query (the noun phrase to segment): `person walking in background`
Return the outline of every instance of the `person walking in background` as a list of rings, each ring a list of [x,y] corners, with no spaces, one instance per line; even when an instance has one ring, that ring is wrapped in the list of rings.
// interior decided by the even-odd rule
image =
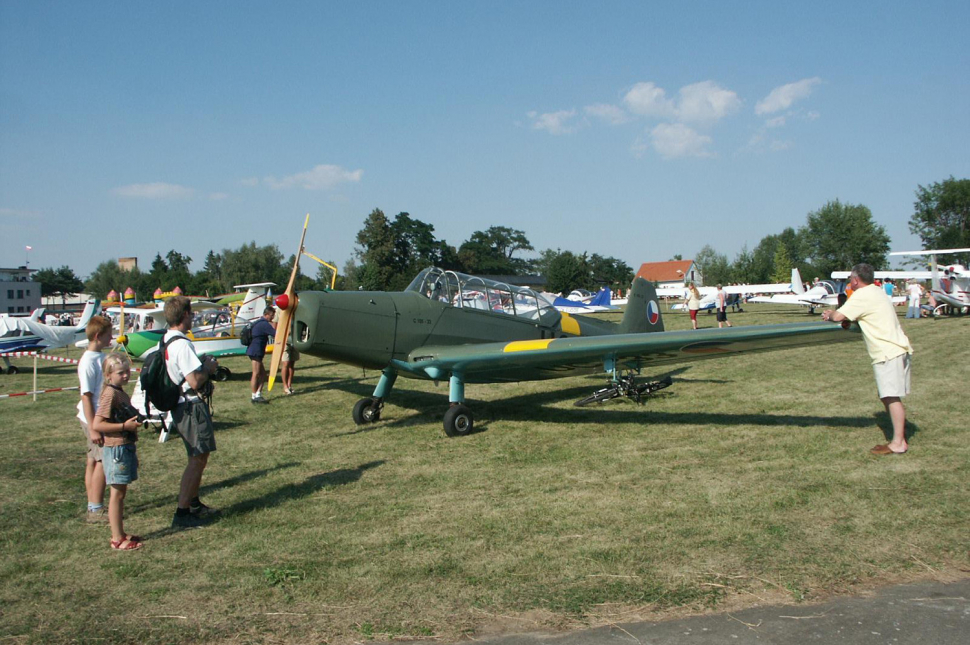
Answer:
[[[692,327],[694,330],[698,329],[697,319],[697,315],[700,305],[701,296],[695,284],[692,281],[688,286],[685,299],[686,304],[690,315]]]
[[[920,318],[921,314],[920,307],[920,302],[922,294],[922,286],[915,280],[910,280],[907,289],[908,306],[906,318]]]
[[[716,312],[718,327],[722,328],[725,323],[728,327],[732,327],[732,325],[727,319],[727,314],[726,310],[727,304],[727,296],[723,289],[722,284],[717,284],[716,303],[717,307]]]
[[[252,340],[246,351],[246,355],[250,358],[252,366],[251,387],[251,399],[253,404],[268,404],[267,400],[262,397],[261,390],[263,384],[267,379],[267,374],[263,363],[269,338],[276,335],[275,325],[271,322],[277,309],[268,305],[264,310],[262,317],[251,328]]]

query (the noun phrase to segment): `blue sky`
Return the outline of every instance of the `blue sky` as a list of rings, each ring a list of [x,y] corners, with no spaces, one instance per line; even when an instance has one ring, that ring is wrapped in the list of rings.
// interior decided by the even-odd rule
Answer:
[[[893,251],[920,247],[907,228],[917,185],[970,176],[970,4],[965,1],[855,3],[593,2],[60,2],[0,0],[0,267],[21,265],[28,244],[32,269],[67,264],[84,278],[104,259],[135,255],[146,269],[156,253],[175,249],[192,257],[197,271],[209,249],[237,248],[245,242],[276,243],[287,256],[296,250],[304,213],[312,214],[306,249],[341,265],[353,255],[355,235],[373,207],[391,216],[401,211],[434,225],[437,236],[457,246],[473,232],[498,224],[524,230],[534,246],[615,256],[631,264],[693,255],[706,243],[733,259],[743,245],[753,248],[763,236],[805,223],[806,214],[833,199],[868,206],[892,238]]]

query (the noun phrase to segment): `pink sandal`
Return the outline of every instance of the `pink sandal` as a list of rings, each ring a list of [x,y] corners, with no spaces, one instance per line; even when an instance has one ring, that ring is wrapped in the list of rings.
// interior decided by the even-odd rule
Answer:
[[[136,550],[142,548],[143,544],[141,542],[135,541],[127,537],[125,539],[118,541],[111,540],[110,545],[112,550],[121,550],[125,551],[130,550]]]

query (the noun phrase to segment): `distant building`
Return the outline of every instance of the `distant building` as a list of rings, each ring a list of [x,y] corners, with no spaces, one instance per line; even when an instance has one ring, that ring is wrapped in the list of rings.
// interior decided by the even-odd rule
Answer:
[[[41,283],[33,281],[31,275],[37,271],[23,266],[16,268],[0,268],[0,313],[15,314],[29,314],[35,309],[41,306]]]
[[[703,275],[693,260],[671,260],[673,261],[643,263],[636,275],[654,283],[659,287],[669,286],[673,287],[682,286],[688,282],[693,282],[698,286],[703,286]]]
[[[137,268],[138,264],[137,257],[123,257],[118,259],[118,264],[119,268],[123,271],[130,271]]]

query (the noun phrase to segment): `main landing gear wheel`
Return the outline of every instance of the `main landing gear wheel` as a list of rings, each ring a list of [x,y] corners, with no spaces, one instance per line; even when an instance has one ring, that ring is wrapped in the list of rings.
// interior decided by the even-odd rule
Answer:
[[[446,412],[443,421],[444,429],[447,436],[452,437],[464,436],[472,432],[474,425],[474,419],[471,410],[463,404],[452,405]]]
[[[227,367],[219,366],[213,376],[213,379],[217,382],[223,382],[228,381],[231,375],[231,372]]]
[[[372,398],[365,398],[360,400],[355,404],[352,414],[355,425],[362,425],[376,422],[380,419],[382,404],[380,400]]]
[[[18,374],[19,370],[16,366],[12,366],[8,369],[7,374],[12,375]],[[1,373],[3,371],[1,370],[0,370]]]

